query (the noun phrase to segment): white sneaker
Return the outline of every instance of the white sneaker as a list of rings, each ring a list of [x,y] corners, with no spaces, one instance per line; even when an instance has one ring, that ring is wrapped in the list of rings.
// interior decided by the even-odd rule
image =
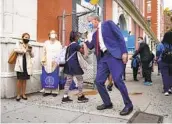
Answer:
[[[169,93],[167,92],[164,93],[165,96],[169,96]]]
[[[168,91],[171,95],[172,91],[170,88]]]

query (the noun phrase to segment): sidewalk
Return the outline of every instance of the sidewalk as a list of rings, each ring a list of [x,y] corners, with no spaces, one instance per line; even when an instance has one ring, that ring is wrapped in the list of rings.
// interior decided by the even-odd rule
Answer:
[[[41,93],[30,94],[27,101],[21,100],[20,102],[16,102],[15,99],[1,99],[1,117],[2,123],[8,122],[8,123],[12,122],[14,123],[23,122],[28,123],[26,122],[39,123],[58,123],[62,122],[67,123],[78,123],[76,122],[85,123],[126,123],[135,112],[139,110],[149,113],[156,114],[164,116],[164,123],[172,123],[172,95],[167,97],[162,94],[162,83],[161,76],[157,76],[157,72],[154,72],[152,78],[153,82],[153,86],[144,86],[141,77],[139,82],[133,82],[132,77],[131,69],[127,66],[127,78],[126,83],[128,90],[130,96],[133,102],[134,106],[134,111],[130,115],[126,116],[120,116],[119,114],[120,110],[122,110],[124,106],[121,96],[119,92],[116,88],[113,88],[113,92],[109,92],[114,106],[113,109],[106,110],[100,111],[96,110],[96,106],[102,104],[101,98],[100,98],[99,94],[86,96],[90,98],[88,103],[77,103],[76,91],[73,91],[71,96],[74,101],[72,103],[68,103],[62,104],[61,101],[63,95],[62,91],[57,97],[47,96],[49,97],[43,97]],[[136,94],[140,92],[142,94]],[[86,90],[91,90],[90,88]]]

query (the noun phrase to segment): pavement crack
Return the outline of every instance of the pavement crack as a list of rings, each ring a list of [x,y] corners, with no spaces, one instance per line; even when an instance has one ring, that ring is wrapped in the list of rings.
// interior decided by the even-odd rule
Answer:
[[[73,122],[83,115],[85,114],[83,113],[80,114],[80,115],[75,118],[71,121],[68,123],[72,123]]]

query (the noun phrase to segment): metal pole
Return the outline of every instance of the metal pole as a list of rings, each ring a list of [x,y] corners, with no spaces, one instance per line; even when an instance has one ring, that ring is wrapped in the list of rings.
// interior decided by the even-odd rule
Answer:
[[[62,22],[62,44],[65,45],[65,10],[63,11]]]

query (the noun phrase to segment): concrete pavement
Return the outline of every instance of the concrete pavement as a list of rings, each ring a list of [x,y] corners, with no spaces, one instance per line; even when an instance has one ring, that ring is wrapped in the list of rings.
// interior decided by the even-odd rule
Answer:
[[[55,122],[58,123],[62,122],[67,123],[79,123],[77,122],[84,123],[126,123],[133,114],[138,110],[154,114],[163,115],[164,117],[164,123],[172,123],[172,95],[168,96],[164,96],[162,93],[162,83],[161,76],[157,76],[157,71],[152,75],[153,85],[151,86],[143,86],[143,79],[139,78],[140,82],[133,82],[132,77],[131,69],[127,66],[127,77],[126,84],[128,88],[129,93],[134,105],[134,111],[130,115],[126,116],[120,116],[119,113],[124,107],[123,102],[121,96],[119,92],[116,88],[113,88],[113,92],[109,92],[111,98],[114,105],[113,109],[100,111],[96,110],[96,106],[102,104],[99,94],[93,95],[88,95],[89,99],[89,103],[77,103],[76,91],[72,91],[71,96],[74,101],[72,103],[68,103],[62,104],[61,99],[63,95],[63,91],[56,97],[49,96],[44,98],[41,93],[37,93],[28,95],[28,101],[21,100],[20,102],[16,102],[15,99],[1,99],[1,123],[11,122],[15,123],[22,122],[28,123],[26,122],[39,123],[51,123]],[[88,91],[92,89],[87,89]]]

